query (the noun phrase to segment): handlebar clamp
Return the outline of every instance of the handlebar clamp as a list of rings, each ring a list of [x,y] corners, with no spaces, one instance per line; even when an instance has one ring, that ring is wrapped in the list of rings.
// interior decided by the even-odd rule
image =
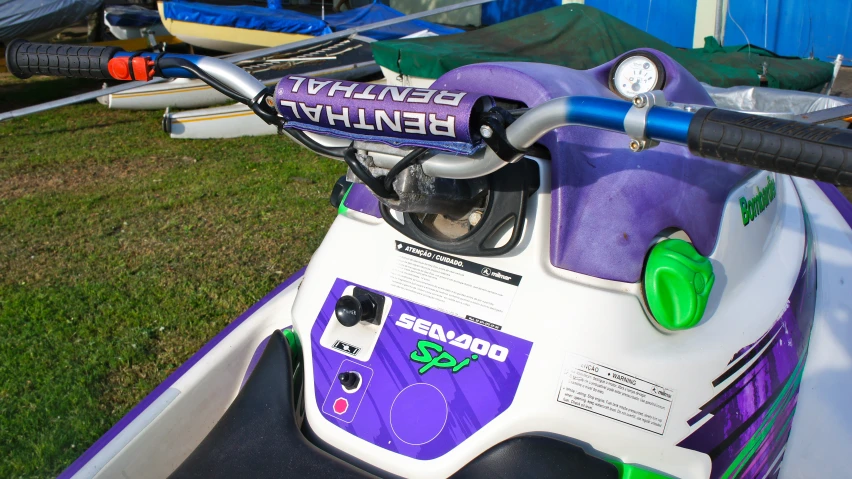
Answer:
[[[479,132],[487,146],[494,151],[499,158],[508,163],[516,163],[525,155],[528,150],[526,148],[520,149],[512,145],[507,138],[506,128],[514,122],[514,118],[509,112],[502,108],[494,107],[483,114],[480,120],[480,125]]]
[[[638,94],[632,101],[633,105],[628,112],[624,119],[624,128],[625,132],[630,138],[629,148],[634,152],[639,152],[659,145],[659,142],[651,139],[646,136],[646,129],[648,113],[651,108],[657,105],[665,106],[667,101],[662,91],[656,90],[650,92]]]

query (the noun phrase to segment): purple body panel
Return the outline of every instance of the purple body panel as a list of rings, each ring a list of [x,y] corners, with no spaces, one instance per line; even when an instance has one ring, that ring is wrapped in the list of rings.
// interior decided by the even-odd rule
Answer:
[[[70,478],[82,468],[126,427],[160,396],[218,344],[241,324],[259,309],[295,282],[301,279],[305,271],[304,266],[284,282],[248,309],[206,344],[188,360],[179,367],[91,446],[76,460],[58,476],[58,479],[65,479]]]
[[[788,439],[806,357],[809,338],[814,318],[816,299],[816,259],[813,252],[811,231],[806,227],[807,243],[805,256],[797,282],[791,294],[788,307],[769,331],[757,341],[740,352],[726,370],[712,384],[716,387],[732,377],[737,378],[700,408],[700,412],[688,422],[691,426],[711,415],[709,419],[677,445],[708,454],[712,462],[711,479],[722,477],[760,478],[777,476],[780,463],[779,457]]]
[[[629,140],[626,135],[577,126],[558,128],[539,141],[550,150],[552,158],[552,197],[550,258],[553,266],[596,277],[626,282],[638,282],[649,245],[654,237],[667,228],[680,228],[688,234],[699,252],[707,256],[715,247],[725,201],[730,191],[751,169],[695,157],[684,147],[664,144],[642,153],[633,153],[627,147]],[[471,91],[522,102],[531,107],[551,99],[571,95],[583,95],[616,98],[608,88],[608,74],[613,61],[587,71],[577,71],[558,66],[527,63],[502,63],[469,65],[445,74],[434,83],[433,88]],[[678,102],[712,105],[711,99],[695,78],[664,54],[655,51],[667,71],[667,83],[664,89],[667,99]]]
[[[345,207],[380,219],[381,215],[378,201],[371,191],[364,185],[359,183],[354,183],[343,202]]]
[[[664,144],[646,152],[634,153],[627,148],[627,135],[572,125],[557,129],[544,136],[540,142],[550,150],[552,158],[552,195],[550,259],[553,266],[596,277],[625,282],[638,282],[649,245],[656,235],[668,228],[684,229],[700,254],[709,255],[715,247],[725,201],[731,189],[751,171],[747,168],[692,156],[685,147]],[[432,85],[435,89],[469,91],[524,103],[531,107],[555,98],[571,95],[585,95],[612,98],[616,97],[608,88],[608,75],[614,61],[586,71],[578,71],[552,65],[525,63],[493,63],[464,66],[442,76]],[[667,72],[667,83],[663,90],[670,101],[707,105],[713,102],[702,86],[681,66],[662,53],[656,52]],[[378,202],[365,189],[350,201],[359,210],[378,217]]]
[[[445,454],[507,409],[512,403],[532,345],[528,341],[391,296],[391,307],[370,359],[363,362],[322,346],[320,340],[327,325],[333,320],[335,303],[351,283],[337,278],[311,331],[311,347],[317,405],[327,420],[352,434],[378,446],[412,458],[427,460],[436,458]],[[455,372],[450,369],[436,367],[420,373],[425,364],[412,360],[423,340],[439,345],[461,363],[465,357],[471,359],[467,366]],[[337,379],[338,372],[355,371],[363,376],[362,386],[353,394],[345,392]],[[475,354],[478,339],[509,349],[501,362],[483,353]],[[429,335],[396,323],[406,314],[432,323]],[[468,349],[453,345],[449,338],[461,339],[465,333],[473,339]],[[435,340],[435,325],[439,325],[447,341]],[[334,403],[342,398],[347,401],[335,412]]]
[[[356,140],[379,141],[396,146],[421,146],[468,154],[478,148],[477,141],[470,129],[470,117],[482,95],[466,92],[390,86],[304,77],[289,74],[280,80],[275,90],[275,101],[278,109],[291,127]]]

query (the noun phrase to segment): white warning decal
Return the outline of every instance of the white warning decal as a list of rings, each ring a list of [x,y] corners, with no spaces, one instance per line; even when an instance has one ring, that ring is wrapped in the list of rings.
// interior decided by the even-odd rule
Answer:
[[[501,330],[517,289],[522,279],[520,275],[401,241],[395,241],[395,251],[385,275],[385,291],[431,308],[451,314],[493,329]]]
[[[557,401],[590,412],[660,435],[664,433],[666,424],[674,397],[674,390],[603,365],[578,355],[568,354],[563,364]]]

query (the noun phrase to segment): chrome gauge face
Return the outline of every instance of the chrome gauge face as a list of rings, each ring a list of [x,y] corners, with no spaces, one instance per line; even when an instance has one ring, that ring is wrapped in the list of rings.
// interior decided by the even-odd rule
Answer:
[[[611,76],[611,87],[615,93],[627,99],[631,99],[640,94],[663,88],[665,73],[659,60],[649,54],[635,54],[626,57],[617,62]]]

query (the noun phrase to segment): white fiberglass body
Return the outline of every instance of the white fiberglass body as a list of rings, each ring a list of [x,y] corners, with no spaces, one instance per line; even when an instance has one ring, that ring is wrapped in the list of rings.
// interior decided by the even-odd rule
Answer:
[[[807,147],[831,160],[847,154],[852,140],[845,132],[707,108],[713,101],[691,75],[669,57],[646,50],[667,72],[663,89],[627,104],[605,85],[616,60],[584,72],[531,63],[478,64],[453,70],[427,91],[291,76],[283,78],[263,104],[276,106],[280,118],[256,105],[256,112],[305,145],[322,155],[345,160],[354,183],[339,179],[331,196],[340,213],[308,266],[240,317],[164,382],[63,473],[63,477],[194,477],[277,476],[282,470],[308,477],[478,477],[491,475],[608,478],[838,477],[847,469],[842,451],[852,450],[852,414],[846,404],[852,335],[846,325],[852,304],[846,283],[852,260],[852,207],[834,187],[749,167],[756,164],[701,149],[753,143],[777,162],[764,164],[782,171],[782,160],[823,179],[841,167],[814,163]],[[369,141],[382,126],[378,113],[402,109],[407,133],[429,130],[436,138],[450,134],[434,125],[453,125],[456,143],[408,138],[412,153]],[[691,104],[684,110],[652,107],[662,96]],[[247,105],[261,85],[235,80]],[[753,135],[740,126],[755,123],[777,129]],[[590,116],[606,118],[601,130],[587,127]],[[484,152],[470,149],[478,132],[485,140]],[[516,112],[491,108],[497,98]],[[715,112],[736,120],[706,120]],[[430,147],[465,154],[430,153]],[[251,78],[234,67],[236,80]],[[393,176],[401,162],[406,176]]]
[[[846,469],[842,452],[852,446],[847,426],[852,424],[852,414],[843,405],[851,390],[844,378],[852,372],[852,333],[847,326],[852,300],[844,283],[852,265],[852,230],[816,183],[777,176],[777,198],[747,229],[742,226],[738,198],[773,174],[758,172],[730,194],[719,242],[711,257],[719,279],[701,325],[687,332],[663,333],[648,320],[640,285],[595,279],[557,269],[547,261],[550,199],[548,188],[540,188],[529,206],[528,224],[521,244],[507,257],[475,260],[491,267],[523,276],[504,322],[503,331],[534,343],[523,377],[510,408],[445,455],[426,461],[401,456],[344,432],[319,410],[314,388],[306,388],[306,420],[320,438],[334,448],[403,477],[447,477],[494,444],[530,431],[550,433],[580,445],[590,454],[636,464],[676,477],[703,478],[712,474],[708,455],[676,446],[710,419],[687,424],[706,402],[741,376],[735,374],[715,387],[710,383],[724,371],[735,352],[760,340],[781,317],[800,271],[806,244],[802,198],[811,225],[820,286],[808,361],[800,386],[798,411],[784,456],[780,477],[839,477]],[[180,464],[218,420],[240,388],[253,355],[273,330],[292,326],[300,336],[308,338],[328,293],[337,278],[383,291],[394,266],[394,242],[407,240],[381,220],[350,208],[339,215],[306,271],[272,294],[201,351],[188,369],[181,368],[142,410],[130,413],[134,420],[104,437],[109,440],[76,471],[75,477],[164,477]],[[567,368],[571,368],[577,357],[667,388],[673,396],[661,434],[556,401]],[[549,184],[547,162],[540,162],[543,186]],[[315,372],[307,361],[306,380],[309,385]],[[304,357],[311,357],[311,343],[303,340]],[[352,254],[352,244],[359,245],[359,254]]]

